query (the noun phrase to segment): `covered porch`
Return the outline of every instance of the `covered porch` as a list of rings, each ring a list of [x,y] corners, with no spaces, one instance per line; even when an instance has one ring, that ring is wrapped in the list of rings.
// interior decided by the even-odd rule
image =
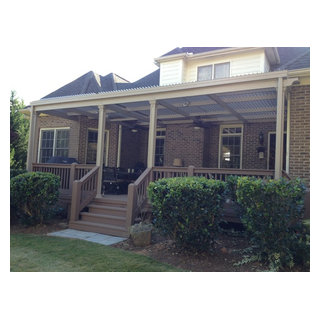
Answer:
[[[78,221],[83,208],[96,198],[104,198],[104,167],[123,168],[124,172],[132,173],[137,163],[143,164],[145,169],[139,177],[131,180],[128,189],[126,212],[126,227],[130,226],[136,216],[146,203],[146,188],[150,182],[163,177],[186,176],[202,176],[223,180],[229,175],[271,177],[277,179],[289,173],[290,150],[289,143],[283,143],[290,140],[290,122],[286,121],[290,113],[289,92],[288,88],[300,79],[290,76],[286,70],[275,72],[191,83],[119,91],[48,99],[36,101],[31,107],[30,134],[28,158],[28,170],[53,172],[61,177],[61,193],[71,200],[71,221]],[[70,165],[39,163],[40,142],[39,119],[40,114],[73,122],[78,126],[78,136],[72,138],[79,142],[74,154],[80,163]],[[88,153],[87,130],[96,125],[97,134],[95,163],[88,163],[88,156],[82,156],[83,150]],[[271,145],[271,135],[274,140]]]

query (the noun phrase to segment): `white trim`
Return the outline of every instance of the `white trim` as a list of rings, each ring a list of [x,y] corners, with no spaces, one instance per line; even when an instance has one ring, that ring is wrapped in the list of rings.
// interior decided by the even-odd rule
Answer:
[[[105,145],[106,150],[105,161],[105,166],[108,166],[109,147],[109,135],[110,137],[109,130],[107,129],[105,129],[106,138]],[[85,162],[87,165],[87,160],[88,138],[88,134],[89,130],[98,132],[98,129],[96,128],[89,128],[88,126],[87,130],[86,139],[85,157]]]
[[[119,124],[118,133],[118,140],[117,157],[117,165],[118,169],[120,167],[121,159],[121,152],[122,136],[122,126],[123,125]]]
[[[220,125],[219,134],[219,143],[218,162],[218,168],[221,168],[221,156],[222,138],[224,136],[232,136],[236,135],[241,137],[240,154],[240,168],[238,169],[242,169],[243,150],[243,137],[244,125],[241,123],[237,123],[239,124],[224,124]],[[222,134],[222,130],[225,128],[238,128],[236,127],[241,127],[241,134],[238,133]]]
[[[56,131],[59,130],[70,130],[70,127],[51,127],[47,128],[40,128],[39,132],[38,143],[37,161],[39,164],[40,162],[40,155],[41,143],[41,139],[42,135],[41,132],[47,130],[53,130],[54,132],[53,150],[53,155],[51,156],[55,156],[56,137]],[[68,148],[68,154],[69,152],[70,145]],[[69,143],[70,141],[70,134],[69,136]]]

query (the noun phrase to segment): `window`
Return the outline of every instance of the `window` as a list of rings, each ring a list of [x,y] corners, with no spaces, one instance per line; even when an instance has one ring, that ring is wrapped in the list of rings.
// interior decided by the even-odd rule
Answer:
[[[227,63],[215,64],[214,67],[214,78],[216,79],[228,77],[230,76],[230,64],[229,62]]]
[[[38,161],[41,163],[45,163],[53,156],[57,156],[68,157],[69,147],[69,128],[65,128],[61,129],[41,129],[40,134],[39,154]]]
[[[88,129],[87,144],[87,148],[86,163],[89,164],[95,164],[96,162],[97,149],[98,135],[98,130],[96,129]],[[107,157],[108,141],[108,137],[107,132],[106,130],[104,139],[105,143],[104,153],[105,165],[107,165]]]
[[[243,127],[238,125],[239,126],[222,126],[220,129],[220,168],[236,168],[241,169],[242,149],[242,135]]]
[[[155,155],[155,166],[163,166],[164,162],[164,144],[166,132],[165,129],[158,129],[157,132],[156,140]]]
[[[207,65],[209,66],[204,66],[198,67],[197,76],[197,81],[211,80],[212,78],[212,65]]]

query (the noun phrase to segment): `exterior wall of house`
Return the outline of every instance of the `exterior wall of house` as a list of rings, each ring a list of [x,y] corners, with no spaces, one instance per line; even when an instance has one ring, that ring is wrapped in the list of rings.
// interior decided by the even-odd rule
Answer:
[[[292,177],[299,177],[305,180],[310,185],[310,85],[304,85],[302,86],[294,86],[291,91],[290,96],[291,96],[290,103],[290,156],[289,175]]]
[[[276,126],[275,122],[262,122],[260,123],[252,123],[244,124],[243,129],[242,156],[242,169],[267,169],[268,147],[268,132],[274,132]],[[204,135],[204,156],[203,167],[209,167],[218,168],[219,158],[219,151],[220,129],[220,125],[215,125],[205,130]],[[262,145],[265,149],[264,158],[259,160],[257,149],[260,145],[258,141],[258,137],[261,131],[264,136],[264,144]]]
[[[166,135],[164,145],[164,166],[172,166],[174,158],[178,158],[182,160],[184,166],[193,165],[200,168],[203,164],[204,142],[204,129],[195,130],[192,126],[188,125],[168,125],[166,128]]]
[[[177,60],[160,63],[160,85],[174,84],[183,82],[184,70],[185,72],[184,61],[181,59]]]
[[[38,162],[38,152],[39,148],[40,128],[59,128],[68,127],[70,128],[69,139],[69,157],[72,157],[78,159],[79,143],[79,136],[80,122],[62,118],[51,116],[39,116],[37,122],[36,137],[36,141],[35,152],[33,158],[33,162]]]
[[[242,169],[267,169],[268,153],[268,132],[275,132],[276,128],[276,122],[262,122],[260,123],[250,123],[244,124],[243,144],[242,165]],[[257,149],[257,148],[261,146],[265,148],[264,157],[263,159],[259,159]],[[264,141],[263,145],[260,145],[258,138],[261,131],[264,137]]]
[[[230,76],[235,76],[258,73],[268,72],[270,68],[269,63],[263,48],[261,48],[253,52],[233,54],[211,57],[195,59],[193,60],[192,58],[184,60],[182,58],[177,60],[162,62],[160,64],[160,85],[172,84],[186,82],[192,82],[197,81],[197,67],[202,66],[211,65],[230,62]]]
[[[98,121],[95,119],[89,119],[84,116],[79,116],[78,121],[72,120],[51,116],[42,116],[38,118],[37,126],[36,151],[34,155],[34,162],[38,162],[38,155],[40,131],[41,128],[62,128],[66,127],[70,128],[69,139],[69,152],[68,156],[72,157],[77,159],[79,163],[86,163],[87,143],[88,129],[98,129]],[[110,166],[116,166],[117,162],[118,138],[118,125],[114,123],[107,123],[106,128],[109,134],[109,141],[108,164]],[[105,140],[105,144],[107,143]]]
[[[148,138],[148,130],[139,130],[136,132],[131,132],[131,128],[123,127],[122,132],[121,156],[120,167],[127,168],[134,168],[137,163],[142,162],[146,168],[147,166],[147,160]]]

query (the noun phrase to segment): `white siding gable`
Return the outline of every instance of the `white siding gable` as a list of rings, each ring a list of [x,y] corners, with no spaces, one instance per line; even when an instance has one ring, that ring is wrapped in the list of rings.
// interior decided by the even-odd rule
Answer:
[[[214,65],[222,63],[230,63],[230,77],[250,74],[270,72],[270,65],[263,48],[260,49],[257,49],[250,52],[228,53],[221,55],[195,58],[197,56],[192,56],[173,60],[160,62],[160,85],[165,85],[197,81],[197,71],[200,66],[212,65],[214,71]]]
[[[183,82],[184,64],[183,60],[181,58],[180,60],[176,60],[167,62],[162,62],[160,65],[160,85],[165,85],[181,83]]]

